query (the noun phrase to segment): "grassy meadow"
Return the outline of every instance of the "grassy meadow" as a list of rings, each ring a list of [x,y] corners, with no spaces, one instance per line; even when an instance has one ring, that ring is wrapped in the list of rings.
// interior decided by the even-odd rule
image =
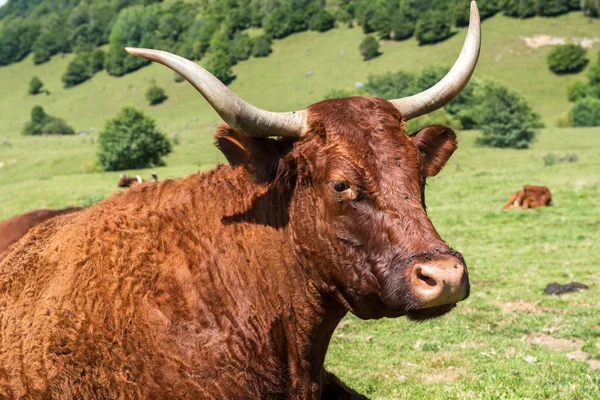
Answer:
[[[403,320],[362,321],[349,316],[336,331],[325,364],[352,387],[374,399],[541,399],[599,399],[600,391],[600,256],[596,248],[600,240],[600,128],[578,129],[554,129],[555,120],[569,109],[565,91],[572,82],[585,79],[585,72],[572,76],[555,76],[549,72],[544,59],[551,48],[528,49],[519,37],[546,34],[569,37],[600,37],[600,21],[589,22],[579,12],[558,17],[520,20],[497,16],[483,23],[483,48],[476,77],[497,79],[524,94],[547,125],[530,150],[504,150],[475,147],[476,132],[459,132],[459,149],[439,177],[430,180],[427,192],[428,211],[441,236],[464,255],[469,267],[473,294],[447,317],[419,324]],[[71,89],[63,89],[60,78],[72,56],[56,56],[48,63],[34,67],[31,57],[17,64],[0,68],[0,221],[33,208],[91,204],[117,190],[118,173],[84,173],[84,164],[95,160],[97,131],[125,105],[130,103],[155,118],[159,127],[168,135],[177,132],[181,140],[166,160],[168,166],[156,169],[160,179],[178,177],[210,168],[224,159],[212,145],[212,134],[220,118],[187,83],[174,83],[172,71],[155,64],[118,79],[101,72],[91,80]],[[272,56],[262,59],[251,59],[233,67],[237,78],[229,87],[254,105],[276,111],[298,110],[320,99],[332,89],[353,89],[355,82],[364,82],[368,75],[400,70],[416,72],[431,64],[452,64],[461,48],[465,30],[439,45],[419,47],[413,39],[403,42],[382,42],[383,55],[368,62],[361,61],[357,48],[363,36],[362,30],[342,27],[324,33],[304,32],[274,43]],[[93,134],[69,137],[23,137],[20,132],[35,104],[43,105],[47,113],[63,118],[77,130],[97,129]],[[553,206],[547,209],[502,211],[499,207],[524,184],[548,185],[553,194]],[[578,281],[590,285],[590,290],[559,296],[543,295],[545,284]],[[143,95],[153,80],[167,91],[169,98],[163,105],[149,107]],[[577,153],[579,162],[545,166],[542,158],[549,153]],[[37,74],[51,94],[27,95],[28,81]],[[598,57],[600,42],[587,52],[591,59]],[[128,171],[149,179],[151,171]]]

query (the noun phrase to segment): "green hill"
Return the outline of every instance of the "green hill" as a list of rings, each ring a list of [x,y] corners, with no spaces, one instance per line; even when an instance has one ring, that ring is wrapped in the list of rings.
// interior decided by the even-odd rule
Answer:
[[[3,117],[0,122],[0,159],[5,165],[0,171],[1,201],[0,219],[37,207],[59,207],[82,202],[81,196],[99,197],[114,191],[115,174],[82,175],[82,162],[95,160],[94,135],[70,137],[23,137],[20,132],[27,120],[32,107],[39,104],[50,114],[63,118],[77,130],[102,129],[106,120],[112,117],[126,104],[133,104],[155,118],[160,128],[169,134],[177,132],[182,140],[167,159],[167,167],[158,171],[161,177],[177,176],[208,167],[223,159],[212,146],[212,132],[220,120],[203,99],[187,83],[175,83],[171,71],[159,65],[152,65],[120,78],[108,76],[103,70],[89,81],[70,89],[63,89],[60,78],[73,55],[57,55],[48,63],[35,66],[29,57],[19,63],[0,68],[0,86],[4,95],[0,99],[0,107]],[[236,93],[257,106],[277,111],[300,109],[323,98],[333,88],[353,88],[356,82],[364,82],[369,75],[401,70],[416,72],[429,65],[438,64],[451,65],[459,52],[466,31],[461,30],[451,39],[436,45],[419,47],[414,39],[401,42],[385,41],[382,45],[383,55],[368,62],[361,61],[357,48],[364,35],[360,29],[338,28],[325,33],[307,32],[294,35],[274,43],[272,56],[245,61],[233,67],[237,78],[230,86]],[[578,37],[592,37],[600,31],[600,21],[585,19],[581,13],[572,13],[555,18],[536,18],[523,21],[498,15],[483,23],[483,49],[476,77],[494,78],[523,93],[542,116],[547,126],[553,126],[556,118],[567,111],[566,88],[574,81],[584,79],[585,72],[572,76],[556,76],[546,68],[545,57],[550,47],[529,49],[519,37],[547,34],[569,38]],[[146,104],[144,93],[153,81],[166,89],[170,99],[162,105],[151,107]],[[27,84],[33,75],[39,76],[51,94],[27,95]],[[67,185],[62,193],[56,182],[61,179],[80,181],[81,193],[76,193]],[[56,196],[49,195],[39,198],[21,189],[29,184],[46,193],[56,192]],[[589,53],[594,58],[600,46],[597,42]]]

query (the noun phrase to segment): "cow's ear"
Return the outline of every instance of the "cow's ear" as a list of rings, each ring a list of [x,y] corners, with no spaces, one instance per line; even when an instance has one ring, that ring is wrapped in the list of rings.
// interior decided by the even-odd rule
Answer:
[[[428,127],[424,128],[410,136],[413,143],[420,152],[420,167],[424,176],[431,177],[437,175],[457,148],[457,140],[455,132],[451,129],[447,127],[439,125],[433,125]]]
[[[216,145],[226,158],[230,164],[234,166],[241,165],[252,174],[260,181],[272,180],[276,175],[278,169],[279,161],[291,148],[293,141],[289,139],[255,138],[236,131],[227,125],[222,123],[217,129],[215,135]]]

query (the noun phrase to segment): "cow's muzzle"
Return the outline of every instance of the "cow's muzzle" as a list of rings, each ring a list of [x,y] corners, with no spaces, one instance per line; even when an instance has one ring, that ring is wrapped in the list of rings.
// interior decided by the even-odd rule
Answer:
[[[414,297],[421,308],[428,308],[452,304],[454,304],[467,298],[469,294],[470,288],[467,269],[463,262],[454,256],[449,255],[447,256],[442,256],[414,263],[411,267],[410,273],[411,285]]]

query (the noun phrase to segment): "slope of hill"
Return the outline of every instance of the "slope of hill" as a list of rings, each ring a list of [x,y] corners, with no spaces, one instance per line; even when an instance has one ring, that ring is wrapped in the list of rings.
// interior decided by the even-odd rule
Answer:
[[[40,206],[60,206],[79,201],[68,188],[54,200],[48,198],[40,199],[16,189],[29,181],[41,190],[55,185],[47,178],[58,179],[59,175],[85,182],[82,191],[95,179],[112,179],[110,174],[103,174],[101,178],[82,174],[82,162],[95,160],[94,135],[69,137],[23,137],[20,132],[29,117],[32,106],[39,104],[50,114],[63,118],[77,130],[102,129],[105,121],[115,115],[123,105],[132,104],[154,117],[161,128],[169,134],[177,131],[182,141],[167,159],[168,167],[161,176],[174,176],[209,166],[222,159],[212,145],[212,130],[221,121],[203,99],[186,83],[175,84],[171,71],[159,65],[152,65],[120,78],[110,77],[103,71],[89,81],[70,89],[63,89],[60,78],[72,56],[58,55],[46,64],[35,66],[29,58],[19,63],[0,68],[0,84],[3,94],[0,98],[0,160],[4,166],[0,169],[1,201],[0,220],[16,213]],[[230,86],[236,93],[257,106],[277,111],[300,109],[320,99],[330,90],[336,88],[353,88],[356,82],[365,81],[368,75],[400,70],[415,72],[433,63],[450,65],[455,59],[464,40],[464,30],[460,30],[454,37],[438,45],[419,47],[415,40],[400,42],[382,42],[383,55],[369,62],[361,61],[357,48],[363,36],[362,30],[341,27],[324,33],[306,32],[275,42],[273,54],[266,58],[249,60],[233,67],[237,78]],[[552,126],[559,115],[567,111],[566,89],[571,82],[583,79],[583,73],[575,76],[556,76],[547,70],[545,59],[550,47],[534,49],[527,47],[519,37],[546,34],[567,37],[592,37],[599,32],[600,21],[584,19],[580,13],[573,13],[554,18],[534,18],[525,22],[499,15],[483,22],[483,49],[476,77],[497,79],[522,92],[542,116],[548,126]],[[143,94],[152,81],[165,88],[170,99],[162,105],[151,107],[146,104]],[[39,76],[51,94],[27,95],[28,81],[35,75]],[[596,58],[600,44],[596,43],[589,54]],[[100,192],[106,194],[114,189],[105,185]],[[16,202],[11,207],[6,204],[7,197]]]

